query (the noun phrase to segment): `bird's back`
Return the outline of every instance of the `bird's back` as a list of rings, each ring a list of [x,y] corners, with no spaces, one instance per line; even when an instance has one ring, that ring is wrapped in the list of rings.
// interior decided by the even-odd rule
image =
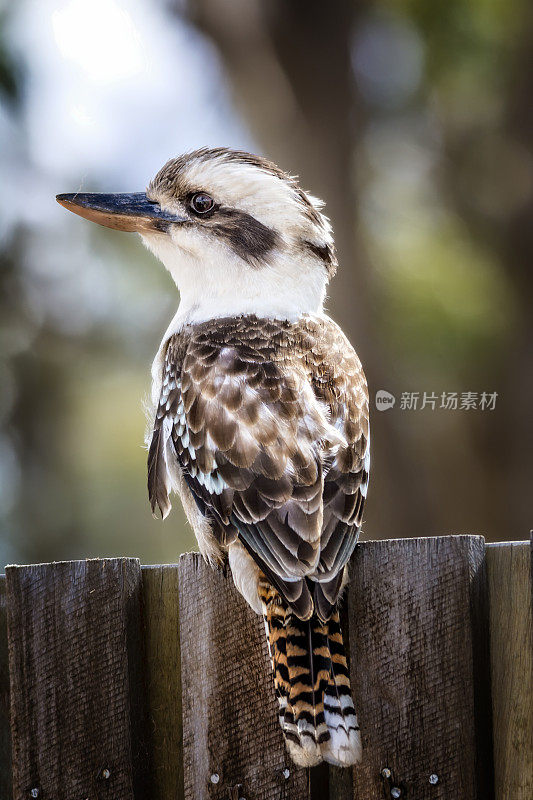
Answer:
[[[360,526],[368,476],[368,398],[365,378],[357,355],[338,326],[326,317],[305,316],[296,323],[247,316],[214,320],[188,327],[171,337],[166,350],[161,394],[153,441],[166,429],[172,451],[166,460],[176,458],[197,504],[212,518],[215,534],[227,542],[237,533],[250,553],[299,615],[307,618],[315,607],[326,620],[339,593],[343,568],[353,549]],[[161,481],[151,486],[153,505],[161,494]]]

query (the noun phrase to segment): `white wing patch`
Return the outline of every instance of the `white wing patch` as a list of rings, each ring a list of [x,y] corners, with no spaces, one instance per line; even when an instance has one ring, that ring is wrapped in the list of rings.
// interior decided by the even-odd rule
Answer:
[[[362,496],[366,498],[368,489],[370,468],[370,437],[367,442],[367,446],[363,464],[363,468],[366,475],[365,480],[360,484],[359,490]]]
[[[166,472],[166,486],[179,493],[180,489],[180,482],[175,474],[176,454],[172,438],[173,431],[180,440],[183,448],[187,450],[190,456],[191,462],[188,467],[188,472],[211,494],[220,495],[228,485],[216,469],[206,472],[199,469],[195,463],[196,459],[196,452],[190,440],[190,435],[187,425],[183,400],[181,396],[181,380],[173,378],[167,370],[162,385],[159,406],[159,411],[169,412],[172,404],[170,397],[171,392],[178,389],[179,395],[179,400],[174,416],[164,415],[162,426]],[[164,518],[169,514],[168,510]]]

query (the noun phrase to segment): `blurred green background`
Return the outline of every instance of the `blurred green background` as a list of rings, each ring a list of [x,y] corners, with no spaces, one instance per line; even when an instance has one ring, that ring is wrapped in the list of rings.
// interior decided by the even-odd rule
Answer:
[[[149,365],[178,300],[174,285],[136,237],[103,230],[65,212],[53,199],[58,191],[140,191],[168,157],[202,145],[228,145],[263,153],[300,178],[303,187],[324,198],[336,232],[341,267],[331,286],[329,310],[350,336],[365,365],[372,397],[382,388],[397,396],[395,408],[381,413],[372,402],[373,465],[364,532],[366,539],[478,532],[492,540],[524,539],[532,526],[533,364],[533,6],[522,0],[422,0],[324,3],[314,0],[20,0],[0,3],[0,388],[0,559],[2,563],[132,554],[144,562],[173,561],[194,543],[178,504],[165,523],[151,518],[146,495],[143,397],[149,393]],[[498,392],[495,410],[401,409],[402,392]]]

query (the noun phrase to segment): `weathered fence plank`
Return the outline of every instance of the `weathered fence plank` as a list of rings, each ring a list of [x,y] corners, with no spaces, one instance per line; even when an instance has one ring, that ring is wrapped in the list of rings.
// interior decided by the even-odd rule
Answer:
[[[256,800],[302,800],[308,797],[308,772],[292,765],[286,752],[277,719],[277,710],[262,620],[254,614],[223,573],[212,571],[196,553],[181,556],[179,567],[179,592],[183,703],[183,733],[185,792],[187,800],[252,798]]]
[[[143,695],[139,671],[141,659],[140,597],[141,577],[138,560],[125,558],[69,562],[7,568],[8,633],[11,685],[11,723],[13,754],[13,800],[41,797],[45,800],[129,799],[142,796],[147,758],[140,735]]]
[[[10,719],[9,710],[9,672],[7,638],[7,616],[5,592],[5,575],[0,575],[0,799],[7,800],[12,797]]]
[[[363,739],[363,763],[354,772],[353,797],[357,800],[376,800],[388,797],[415,798],[419,800],[486,800],[491,797],[491,747],[486,735],[491,723],[483,715],[490,706],[487,641],[483,628],[484,578],[484,540],[480,537],[452,536],[439,538],[366,542],[357,548],[353,558],[348,600],[352,683]]]
[[[533,637],[532,614],[532,575],[530,546],[528,542],[513,542],[487,546],[487,561],[490,597],[490,620],[495,786],[496,800],[531,800],[533,796]]]
[[[181,684],[178,607],[178,565],[142,567],[143,593],[143,615],[144,621],[149,738],[152,756],[151,761],[150,800],[182,800],[184,791],[183,785],[182,733]]]

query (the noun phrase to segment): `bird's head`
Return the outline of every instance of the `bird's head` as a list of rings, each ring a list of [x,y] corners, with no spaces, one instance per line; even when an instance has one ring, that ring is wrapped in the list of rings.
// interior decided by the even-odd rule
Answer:
[[[58,202],[81,216],[108,227],[140,233],[146,245],[165,264],[181,293],[180,311],[191,322],[228,315],[252,313],[264,316],[292,317],[321,310],[327,284],[337,265],[330,223],[321,212],[321,202],[301,191],[296,180],[262,158],[243,152],[219,148],[198,150],[167,162],[150,183],[145,194],[78,194],[58,195]]]

